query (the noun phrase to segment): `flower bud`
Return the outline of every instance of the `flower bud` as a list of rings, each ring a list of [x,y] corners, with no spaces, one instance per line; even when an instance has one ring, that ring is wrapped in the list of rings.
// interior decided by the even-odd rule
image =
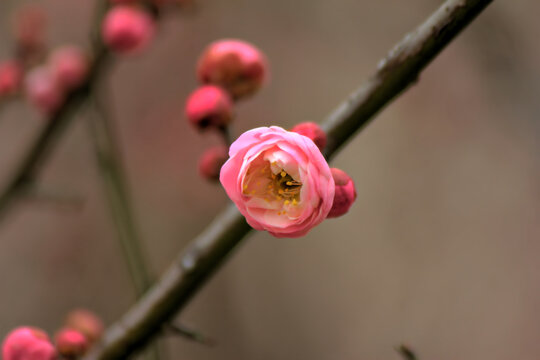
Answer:
[[[19,327],[8,334],[2,345],[2,360],[54,360],[56,357],[56,352],[46,333],[39,329],[31,327]]]
[[[187,100],[185,108],[187,118],[191,124],[201,130],[211,127],[224,129],[232,120],[232,102],[228,94],[222,89],[216,86],[211,85],[207,85],[199,88],[192,93]]]
[[[62,104],[64,102],[65,96],[63,89],[58,83],[48,67],[44,66],[40,66],[31,70],[25,78],[25,93],[29,100],[38,110],[47,115],[49,115],[58,109]]]
[[[197,75],[200,82],[207,84],[213,84],[221,86],[229,92],[232,98],[237,99],[251,95],[257,91],[261,86],[266,78],[267,68],[266,60],[263,54],[251,44],[238,40],[220,40],[209,45],[204,51],[198,62],[197,69]]]
[[[96,315],[89,311],[84,309],[78,309],[69,313],[65,321],[65,327],[73,329],[78,331],[84,335],[90,344],[94,343],[100,339],[103,333],[104,326],[100,318],[99,319]]]
[[[325,148],[327,142],[327,138],[326,134],[318,124],[311,122],[304,122],[294,126],[291,131],[298,133],[307,137],[311,139],[321,151]]]
[[[22,70],[21,65],[14,61],[5,61],[0,63],[0,96],[13,95],[19,89],[22,78]]]
[[[341,216],[348,212],[355,200],[357,195],[356,192],[354,182],[345,172],[339,169],[335,168],[331,168],[331,172],[334,179],[335,185],[335,192],[333,204],[327,218],[333,218]]]
[[[220,173],[221,168],[228,158],[228,149],[224,146],[215,146],[207,149],[201,156],[199,160],[199,172],[200,176],[208,180],[213,181],[218,181]]]
[[[119,53],[132,53],[144,49],[153,37],[154,33],[154,23],[151,17],[143,11],[137,8],[125,5],[119,5],[111,9],[107,14],[104,20],[102,28],[103,42],[113,50]]]
[[[79,48],[75,46],[65,46],[54,50],[51,54],[49,60],[49,64],[52,74],[59,85],[68,90],[74,89],[83,83],[89,71],[89,62],[85,53]]]
[[[45,46],[46,15],[42,8],[35,5],[25,5],[15,13],[13,20],[13,34],[15,38],[18,58],[26,64],[31,64],[36,63],[43,54]]]
[[[85,336],[79,331],[69,328],[63,328],[56,334],[55,338],[56,348],[59,353],[63,356],[67,358],[76,358],[82,356],[88,349],[89,345],[87,340]]]

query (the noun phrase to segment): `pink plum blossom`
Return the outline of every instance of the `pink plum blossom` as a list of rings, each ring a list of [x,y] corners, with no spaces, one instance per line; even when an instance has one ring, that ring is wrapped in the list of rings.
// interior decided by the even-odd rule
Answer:
[[[327,138],[326,134],[322,128],[318,124],[311,122],[304,122],[296,125],[290,130],[292,131],[301,134],[310,138],[318,147],[322,151],[325,147],[327,142]]]
[[[89,344],[87,338],[79,331],[69,328],[62,328],[55,336],[55,342],[58,352],[62,355],[67,358],[76,358],[81,356],[88,350]]]
[[[232,102],[229,96],[224,90],[219,87],[211,85],[206,85],[199,88],[192,93],[186,102],[185,110],[187,118],[191,124],[200,130],[204,130],[208,128],[225,128],[232,120],[233,114],[233,107]]]
[[[19,88],[23,76],[23,72],[21,66],[15,61],[8,60],[0,63],[0,96],[11,95],[17,92]]]
[[[222,87],[228,91],[233,99],[237,99],[251,95],[257,91],[262,85],[267,77],[268,68],[266,59],[264,55],[261,51],[251,44],[240,40],[232,39],[225,39],[211,43],[205,50],[198,61],[197,68],[197,75],[200,82],[207,84],[214,84]]]
[[[49,115],[55,112],[62,104],[65,98],[65,93],[63,88],[56,80],[50,69],[46,66],[42,65],[31,70],[25,78],[25,93],[30,102],[40,111],[44,114]]]
[[[331,168],[332,175],[334,179],[335,185],[335,194],[333,203],[332,208],[327,217],[329,218],[333,218],[341,216],[347,213],[352,205],[355,201],[357,196],[354,182],[350,176],[342,170],[335,168]]]
[[[145,48],[153,37],[155,30],[155,25],[150,15],[138,8],[126,5],[118,5],[109,10],[104,20],[102,28],[103,42],[113,50],[119,53],[131,53],[139,51]]]
[[[2,344],[2,356],[3,360],[52,360],[56,358],[56,352],[47,335],[39,329],[31,327],[19,327],[10,332]]]
[[[64,46],[54,50],[51,54],[49,60],[49,64],[52,74],[60,85],[66,90],[70,90],[81,85],[87,76],[89,69],[89,61],[87,56],[78,46]]]
[[[276,126],[253,129],[242,134],[229,148],[229,159],[221,169],[220,180],[228,195],[245,217],[250,226],[257,230],[265,230],[277,237],[301,237],[326,218],[332,206],[335,189],[335,185],[329,166],[318,148],[311,139],[298,133],[290,132]]]
[[[64,325],[68,328],[76,330],[82,333],[91,344],[99,340],[104,332],[104,325],[101,319],[91,311],[84,309],[75,309],[68,314],[65,320]]]

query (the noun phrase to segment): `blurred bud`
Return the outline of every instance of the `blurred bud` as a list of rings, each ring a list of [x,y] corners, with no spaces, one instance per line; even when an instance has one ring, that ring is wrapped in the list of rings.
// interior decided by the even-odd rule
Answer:
[[[211,127],[223,129],[232,121],[232,102],[229,96],[224,90],[219,87],[211,85],[207,85],[199,88],[190,95],[186,103],[186,115],[190,123],[201,130]]]
[[[56,80],[49,68],[45,66],[40,66],[31,70],[27,75],[24,82],[26,95],[28,99],[38,110],[47,115],[49,115],[57,110],[64,103],[65,95],[63,89]]]
[[[56,359],[56,352],[46,333],[39,329],[31,327],[19,327],[10,332],[4,340],[2,347],[2,360],[52,360]]]
[[[113,50],[119,53],[132,53],[144,49],[153,37],[154,33],[154,23],[151,17],[141,9],[124,5],[120,5],[110,9],[104,20],[102,28],[103,42]]]
[[[51,72],[58,84],[68,91],[79,86],[84,82],[89,70],[89,61],[87,55],[79,48],[75,46],[65,46],[56,49],[52,52],[49,58],[49,64]]]
[[[21,65],[15,61],[9,60],[0,63],[0,97],[8,95],[12,95],[17,92],[20,86],[22,79],[23,73]]]
[[[70,358],[76,358],[81,356],[88,350],[89,346],[88,342],[85,336],[79,331],[69,328],[63,328],[56,334],[55,338],[56,348],[59,354],[65,357]]]
[[[19,58],[25,63],[32,63],[43,54],[45,47],[46,14],[41,8],[35,5],[26,5],[18,10],[15,14],[13,20],[13,34],[15,38]]]
[[[102,335],[104,330],[104,326],[100,318],[91,312],[87,310],[83,309],[77,309],[70,312],[66,318],[64,326],[78,331],[82,333],[87,339],[90,344],[94,343],[100,339]]]
[[[267,68],[266,60],[263,54],[251,44],[238,40],[222,40],[210,44],[204,51],[198,62],[197,69],[197,75],[200,82],[207,84],[213,84],[221,86],[229,92],[233,99],[237,99],[251,95],[257,91],[261,86],[266,78]]]
[[[333,218],[341,216],[348,212],[350,208],[354,202],[356,198],[356,192],[354,182],[345,172],[339,169],[335,168],[331,168],[331,172],[335,182],[335,193],[332,208],[328,214],[327,218]]]
[[[295,132],[310,138],[321,151],[325,148],[327,142],[327,138],[326,134],[318,124],[311,122],[304,122],[294,126],[290,131]]]
[[[219,179],[221,167],[225,163],[228,158],[228,151],[227,147],[223,146],[215,146],[207,149],[202,155],[199,160],[199,172],[200,176],[208,180],[213,181],[218,181]]]

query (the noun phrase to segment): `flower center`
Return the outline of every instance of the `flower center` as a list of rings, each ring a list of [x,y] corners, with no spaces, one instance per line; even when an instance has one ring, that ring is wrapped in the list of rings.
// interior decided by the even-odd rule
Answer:
[[[276,168],[276,162],[271,163],[266,161],[258,166],[251,166],[247,173],[243,185],[243,194],[248,196],[261,198],[268,203],[277,201],[282,205],[297,205],[300,199],[300,192],[302,187],[302,183],[296,180],[283,169],[275,173],[271,170]]]
[[[284,200],[285,206],[292,202],[293,205],[296,205],[299,198],[300,191],[302,186],[302,183],[293,179],[286,171],[282,169],[278,174],[270,172],[271,180],[268,186],[269,191],[278,201]]]

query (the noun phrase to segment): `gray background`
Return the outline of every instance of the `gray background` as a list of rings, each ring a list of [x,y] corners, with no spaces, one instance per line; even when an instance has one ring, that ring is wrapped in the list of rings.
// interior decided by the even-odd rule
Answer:
[[[218,346],[209,349],[174,337],[166,342],[173,359],[343,359],[399,359],[392,347],[405,341],[416,349],[423,359],[451,360],[460,359],[537,359],[540,354],[540,242],[539,80],[538,3],[530,0],[496,1],[422,74],[419,83],[389,107],[338,156],[333,164],[344,169],[357,181],[358,200],[348,216],[325,222],[302,239],[275,239],[260,232],[250,238],[194,300],[180,319],[217,339]],[[228,36],[250,40],[266,52],[271,66],[271,83],[254,98],[237,106],[236,134],[254,127],[273,124],[288,127],[303,120],[320,121],[352,90],[374,70],[379,59],[442,2],[430,0],[326,1],[318,0],[202,0],[196,13],[168,17],[162,24],[158,38],[146,54],[119,60],[108,79],[137,215],[154,270],[159,274],[182,248],[217,214],[227,200],[222,189],[198,179],[196,160],[205,147],[220,141],[215,135],[198,135],[185,121],[182,111],[184,99],[196,85],[194,66],[199,53],[210,41]],[[86,201],[79,211],[25,200],[0,227],[0,335],[21,324],[33,324],[54,332],[66,312],[81,305],[96,310],[110,324],[135,300],[116,240],[84,122],[90,114],[81,112],[66,133],[42,175],[43,185],[79,194]],[[0,115],[0,178],[3,183],[19,157],[45,120],[21,101],[4,109]],[[69,42],[86,45],[93,2],[88,0],[37,0],[50,14],[48,38],[53,46]],[[10,55],[9,14],[21,1],[0,1],[0,57]]]

